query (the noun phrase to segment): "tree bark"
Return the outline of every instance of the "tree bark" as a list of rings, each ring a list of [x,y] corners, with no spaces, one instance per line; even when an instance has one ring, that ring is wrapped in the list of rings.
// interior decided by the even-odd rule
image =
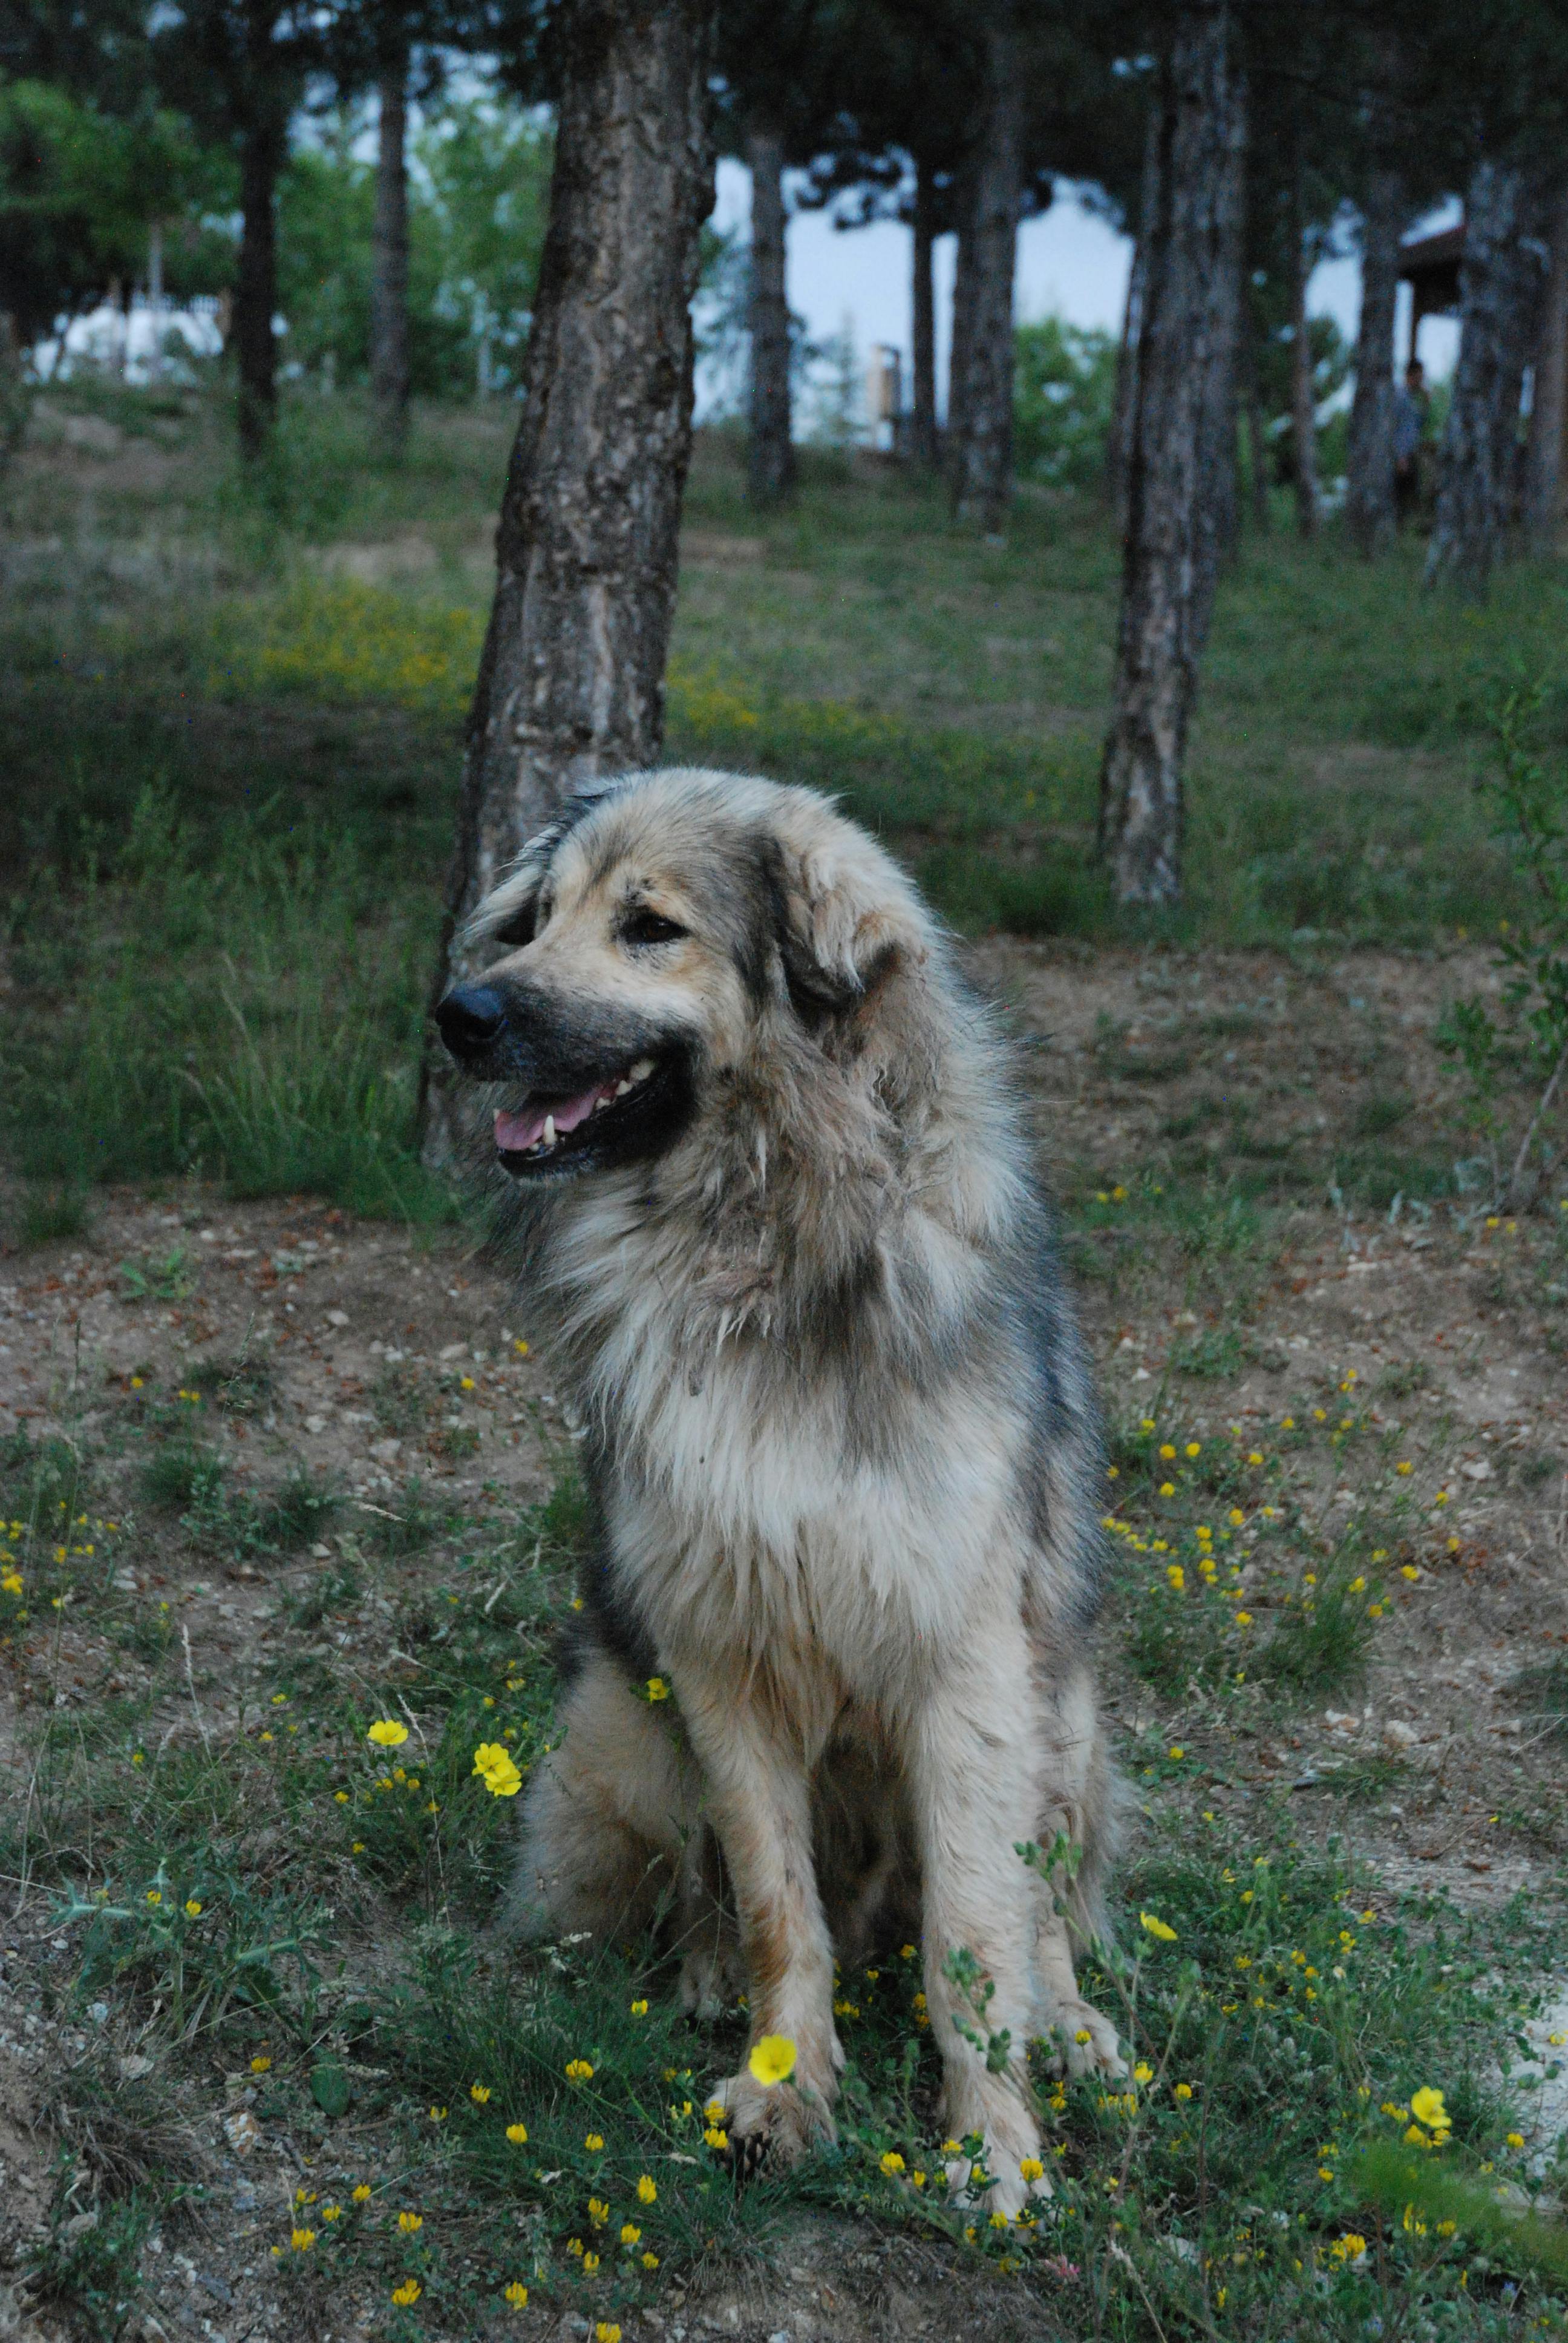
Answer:
[[[395,460],[402,456],[407,443],[410,390],[408,301],[409,244],[406,157],[407,53],[403,48],[385,62],[378,81],[379,118],[373,235],[370,329],[372,391],[378,453]]]
[[[1461,276],[1461,337],[1450,409],[1440,456],[1437,509],[1425,574],[1429,586],[1447,577],[1473,598],[1484,597],[1493,568],[1504,552],[1514,490],[1517,432],[1523,377],[1540,288],[1538,264],[1523,237],[1528,222],[1523,175],[1514,166],[1483,161],[1473,172],[1467,191],[1464,254]]]
[[[1021,180],[1023,116],[1019,42],[1008,0],[1002,0],[985,34],[986,86],[975,166],[970,235],[971,314],[969,324],[959,432],[951,445],[951,501],[954,517],[980,518],[988,535],[1000,534],[1005,526],[1012,489],[1012,412],[1015,367],[1013,296]]]
[[[1268,536],[1271,527],[1267,447],[1256,354],[1255,329],[1242,292],[1239,320],[1240,367],[1242,380],[1251,478],[1251,494],[1253,526],[1260,535]]]
[[[440,987],[470,972],[462,924],[521,845],[574,790],[600,776],[653,764],[663,742],[665,664],[676,589],[678,521],[691,442],[694,347],[690,307],[699,278],[700,227],[714,200],[709,89],[713,0],[571,0],[560,21],[560,84],[550,211],[526,364],[523,407],[498,526],[498,583],[467,731],[457,840],[447,883]],[[427,1160],[445,1162],[458,1150],[465,1124],[455,1090],[428,1061],[422,1113]]]
[[[1312,539],[1317,533],[1319,508],[1315,398],[1307,307],[1308,259],[1302,192],[1302,170],[1298,131],[1292,184],[1291,222],[1292,242],[1292,465],[1298,530],[1302,538]]]
[[[929,166],[917,159],[912,243],[912,422],[914,459],[920,465],[933,468],[938,460],[935,381],[935,319],[933,271],[936,205]]]
[[[964,403],[967,392],[975,307],[976,272],[976,207],[979,177],[971,157],[960,163],[955,185],[956,251],[951,307],[947,397],[943,452],[949,463],[964,433]]]
[[[269,447],[276,404],[274,319],[276,305],[276,188],[284,156],[286,134],[283,126],[265,111],[246,125],[239,164],[242,228],[234,309],[233,337],[237,360],[237,417],[240,448],[246,458],[257,458]]]
[[[1161,75],[1158,196],[1142,318],[1112,719],[1102,766],[1099,840],[1120,902],[1170,905],[1180,894],[1184,750],[1217,568],[1215,471],[1233,404],[1241,266],[1245,97],[1226,0],[1196,0],[1180,10]]]
[[[747,157],[752,182],[749,316],[750,345],[749,481],[750,500],[763,508],[778,505],[795,485],[795,462],[791,434],[789,322],[786,285],[786,218],[782,183],[784,152],[781,136],[770,126],[758,125],[747,136]]]
[[[1121,337],[1119,348],[1107,465],[1107,494],[1119,528],[1125,531],[1132,433],[1136,412],[1138,358],[1151,243],[1156,228],[1159,186],[1161,108],[1151,100],[1146,123],[1139,224],[1130,270]]]
[[[1568,406],[1568,188],[1559,188],[1552,206],[1548,243],[1549,259],[1535,356],[1533,390],[1522,518],[1527,538],[1533,548],[1543,550],[1550,547],[1562,514],[1562,464],[1565,414]]]
[[[1362,299],[1355,358],[1355,387],[1349,428],[1346,519],[1351,540],[1362,558],[1373,558],[1392,546],[1396,533],[1394,326],[1401,238],[1408,209],[1402,174],[1386,166],[1370,174],[1362,216]]]

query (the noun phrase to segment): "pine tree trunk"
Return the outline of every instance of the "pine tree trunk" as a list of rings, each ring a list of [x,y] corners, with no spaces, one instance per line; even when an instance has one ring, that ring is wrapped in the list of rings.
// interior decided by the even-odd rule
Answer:
[[[749,318],[750,342],[749,487],[751,501],[763,508],[778,505],[796,484],[791,433],[789,324],[786,286],[786,218],[782,183],[784,155],[782,139],[775,129],[761,124],[753,127],[747,137],[747,157],[752,182]]]
[[[1271,527],[1267,447],[1261,391],[1256,361],[1255,331],[1242,292],[1239,328],[1240,366],[1242,380],[1251,478],[1251,496],[1253,526],[1260,535],[1268,536]]]
[[[976,206],[979,177],[971,161],[967,158],[957,172],[954,194],[956,247],[952,296],[943,458],[950,466],[965,433],[964,405],[967,391],[975,306],[976,277]]]
[[[654,764],[663,741],[665,663],[675,598],[679,516],[691,442],[694,347],[690,307],[699,278],[700,227],[714,200],[709,89],[713,0],[570,0],[559,21],[559,98],[549,218],[527,356],[523,406],[498,527],[498,584],[469,721],[438,987],[469,973],[462,924],[521,845],[576,789],[599,776]],[[464,1113],[438,1066],[428,1062],[422,1113],[427,1160],[447,1161],[461,1144]]]
[[[237,417],[240,448],[247,459],[260,457],[270,444],[276,404],[274,319],[276,304],[276,188],[284,156],[285,136],[281,126],[265,112],[253,118],[244,132],[240,162],[240,195],[243,224],[234,306],[233,337],[237,367]]]
[[[1401,237],[1408,210],[1402,175],[1386,166],[1370,175],[1362,221],[1362,301],[1355,360],[1355,388],[1349,429],[1346,522],[1352,545],[1364,558],[1373,558],[1392,545],[1396,530],[1394,327]]]
[[[1483,161],[1473,173],[1467,191],[1464,254],[1461,277],[1461,337],[1450,409],[1440,456],[1437,509],[1425,574],[1429,586],[1447,577],[1474,598],[1485,596],[1493,568],[1505,550],[1514,488],[1518,420],[1523,377],[1539,287],[1538,265],[1523,239],[1527,226],[1526,187],[1519,168]]]
[[[1200,0],[1181,9],[1161,75],[1158,197],[1144,299],[1112,719],[1102,767],[1099,839],[1121,903],[1170,904],[1180,894],[1184,750],[1217,570],[1215,472],[1233,405],[1241,285],[1246,107],[1226,0]]]
[[[1309,268],[1302,199],[1302,169],[1299,136],[1292,186],[1292,462],[1298,531],[1307,540],[1316,536],[1319,518],[1319,498],[1314,382],[1306,302]]]
[[[960,410],[961,429],[951,449],[951,502],[955,517],[979,518],[989,535],[1000,534],[1005,526],[1012,488],[1012,415],[1015,370],[1013,296],[1021,180],[1023,116],[1019,43],[1005,0],[985,35],[986,89],[976,163],[971,233],[972,302]]]
[[[1139,224],[1130,270],[1122,330],[1118,357],[1107,464],[1107,495],[1120,529],[1126,530],[1128,483],[1131,459],[1131,437],[1136,411],[1138,357],[1151,241],[1155,230],[1159,192],[1160,107],[1151,101],[1146,123]]]
[[[1535,355],[1533,402],[1522,520],[1528,538],[1536,549],[1549,548],[1562,515],[1562,458],[1568,391],[1568,186],[1559,190],[1552,206],[1549,236],[1549,265],[1542,301],[1540,330]]]
[[[917,160],[912,244],[912,422],[914,459],[922,466],[934,468],[938,459],[935,384],[935,318],[933,270],[935,231],[935,203],[929,166]]]
[[[407,54],[402,51],[386,62],[378,81],[379,122],[373,233],[370,332],[371,377],[377,453],[396,461],[406,447],[409,411],[408,223],[406,155]]]

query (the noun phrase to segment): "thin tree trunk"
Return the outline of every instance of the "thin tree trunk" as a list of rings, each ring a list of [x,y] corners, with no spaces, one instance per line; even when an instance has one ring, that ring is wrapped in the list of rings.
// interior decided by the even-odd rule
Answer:
[[[576,789],[599,777],[653,764],[662,746],[665,660],[675,599],[678,521],[691,442],[694,347],[689,308],[699,277],[700,229],[714,199],[709,91],[713,0],[573,0],[560,18],[558,117],[549,217],[526,363],[524,402],[498,526],[498,585],[468,726],[456,846],[447,882],[440,986],[471,972],[461,934],[467,916],[529,835]],[[440,1071],[427,1062],[422,1114],[427,1158],[447,1161],[461,1144],[466,1117]]]
[[[1023,115],[1019,46],[1009,0],[1000,0],[998,13],[985,32],[986,89],[977,162],[972,224],[972,307],[961,407],[962,427],[952,448],[951,500],[955,517],[980,518],[988,534],[1000,534],[1005,526],[1012,488],[1012,414],[1015,369],[1013,295],[1021,179]]]
[[[935,318],[933,269],[936,206],[929,166],[917,159],[912,244],[912,411],[913,451],[917,463],[933,468],[938,460],[935,383]]]
[[[1170,904],[1180,894],[1184,749],[1217,574],[1212,468],[1220,456],[1222,415],[1231,415],[1240,300],[1245,108],[1226,0],[1197,0],[1178,13],[1172,46],[1161,67],[1159,192],[1143,311],[1112,719],[1102,769],[1099,836],[1117,898],[1123,903]]]
[[[270,444],[276,403],[274,318],[276,304],[276,187],[283,160],[285,138],[282,126],[266,112],[264,96],[260,114],[246,126],[242,143],[240,175],[242,230],[234,307],[233,337],[237,361],[237,419],[240,448],[246,458],[256,458]]]
[[[975,306],[976,275],[976,206],[979,176],[971,160],[967,157],[958,172],[955,188],[956,253],[952,296],[943,458],[950,463],[965,432],[964,402],[967,391]]]
[[[1271,528],[1267,447],[1256,355],[1255,329],[1243,293],[1241,297],[1240,325],[1241,366],[1248,443],[1252,521],[1258,534],[1267,536]]]
[[[1107,465],[1107,494],[1120,529],[1126,529],[1127,495],[1131,459],[1131,437],[1136,412],[1138,357],[1151,238],[1155,232],[1159,193],[1160,136],[1160,106],[1151,100],[1146,122],[1139,226],[1131,265],[1121,337],[1119,348]]]
[[[1202,473],[1215,567],[1233,558],[1239,539],[1239,439],[1238,396],[1241,363],[1246,215],[1246,126],[1249,97],[1238,45],[1229,91],[1231,131],[1218,187],[1215,247],[1216,294],[1207,344],[1208,381],[1204,406],[1206,448]],[[1207,630],[1213,578],[1201,609],[1201,642]]]
[[[784,153],[782,138],[773,127],[759,124],[747,136],[747,156],[752,185],[749,319],[750,343],[749,484],[752,502],[762,507],[776,506],[791,491],[796,478],[791,434],[789,323],[786,285],[786,218],[782,183]]]
[[[1526,464],[1523,521],[1529,542],[1539,549],[1546,549],[1553,538],[1562,512],[1562,458],[1568,391],[1568,186],[1559,189],[1552,206],[1547,277],[1543,295],[1540,329],[1535,356],[1533,404]]]
[[[1292,183],[1291,220],[1292,247],[1292,395],[1293,476],[1298,529],[1303,539],[1316,536],[1319,518],[1319,499],[1314,384],[1306,302],[1309,268],[1303,207],[1302,170],[1298,130]]]
[[[1484,597],[1492,569],[1504,550],[1514,491],[1517,431],[1523,376],[1539,289],[1538,266],[1523,237],[1527,223],[1525,181],[1518,168],[1483,161],[1473,172],[1466,196],[1465,248],[1461,277],[1461,337],[1448,420],[1441,450],[1437,509],[1425,574],[1429,586],[1447,576],[1473,598]]]
[[[408,302],[409,244],[406,156],[407,54],[405,48],[385,62],[378,82],[378,139],[373,231],[370,332],[371,378],[378,454],[395,460],[402,456],[407,443],[410,389]]]
[[[1362,300],[1355,359],[1355,387],[1349,428],[1346,519],[1351,540],[1362,558],[1373,558],[1392,546],[1396,533],[1394,328],[1401,236],[1408,209],[1402,174],[1382,166],[1370,174],[1362,218]]]

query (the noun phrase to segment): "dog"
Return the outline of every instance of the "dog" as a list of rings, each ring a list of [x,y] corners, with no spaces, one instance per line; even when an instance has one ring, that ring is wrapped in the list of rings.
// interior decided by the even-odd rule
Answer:
[[[980,2135],[990,2207],[1018,2211],[1040,2148],[1026,2046],[1046,2036],[1067,2070],[1124,2073],[1114,2027],[1078,1993],[1072,1951],[1098,1935],[1114,1800],[1091,1663],[1101,1554],[1102,1455],[1095,1405],[1001,1039],[910,879],[867,834],[810,789],[692,769],[633,774],[567,803],[478,908],[467,943],[495,961],[438,1003],[437,1029],[460,1070],[491,1090],[482,1145],[508,1181],[531,1290],[552,1316],[562,1386],[576,1402],[594,1523],[557,1747],[528,1785],[511,1925],[530,1936],[629,1935],[672,1914],[689,2006],[711,2006],[745,1982],[752,2038],[789,2036],[794,2074],[769,2085],[743,2066],[717,2091],[737,2160],[792,2159],[829,2136],[842,2051],[834,2026],[834,1956],[859,1957],[890,1917],[920,1936],[928,2018],[945,2068],[941,2117],[952,2140]],[[1070,1847],[1057,1892],[1020,1847]]]

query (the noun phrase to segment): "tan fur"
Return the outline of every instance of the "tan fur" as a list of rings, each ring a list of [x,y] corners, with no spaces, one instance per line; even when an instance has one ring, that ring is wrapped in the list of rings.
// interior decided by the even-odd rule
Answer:
[[[793,2082],[764,2091],[744,2070],[721,2088],[737,2147],[789,2155],[829,2130],[841,2056],[831,2013],[833,1949],[859,1957],[884,1914],[920,1911],[931,2033],[946,2066],[945,2125],[985,2137],[1000,2207],[1022,2203],[1019,2163],[1040,2149],[1021,2046],[1049,2035],[1067,2064],[1121,2071],[1114,2030],[1079,1997],[1066,1923],[1014,1846],[1065,1831],[1085,1852],[1072,1910],[1079,1931],[1096,1930],[1111,1792],[1086,1640],[1097,1564],[1100,1455],[1093,1405],[1039,1200],[1004,1051],[910,883],[872,841],[810,792],[720,775],[671,772],[631,782],[531,850],[479,918],[492,931],[537,899],[537,932],[486,979],[654,1017],[689,1046],[699,1074],[694,1120],[663,1156],[521,1199],[524,1242],[578,1410],[603,1534],[588,1655],[564,1703],[561,1746],[530,1787],[515,1919],[534,1932],[635,1932],[663,1912],[684,1946],[688,2004],[710,2004],[735,1965],[723,1910],[732,1898],[755,2035],[785,2033],[798,2045]],[[944,1959],[967,1946],[995,1986],[989,2022],[1010,2033],[1015,2057],[996,2076],[960,2034]],[[616,906],[636,899],[691,930],[648,971],[617,945]],[[648,1707],[616,1638],[644,1644],[678,1702]]]

